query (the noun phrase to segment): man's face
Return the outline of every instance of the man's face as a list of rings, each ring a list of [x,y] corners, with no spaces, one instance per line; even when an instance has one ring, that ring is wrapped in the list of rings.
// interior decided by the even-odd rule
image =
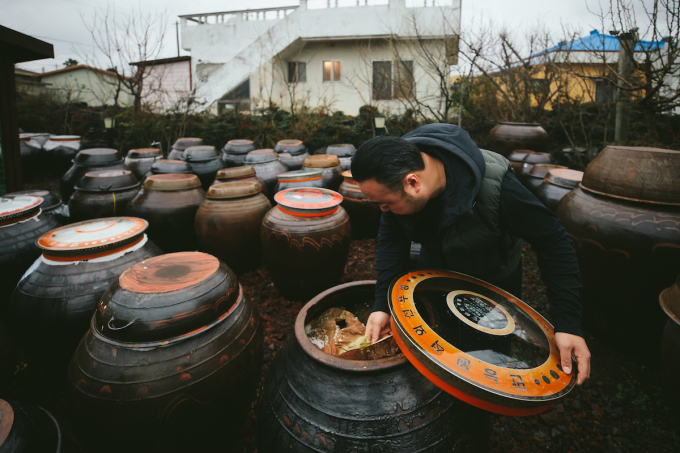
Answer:
[[[362,192],[370,201],[378,203],[382,211],[386,212],[389,211],[399,215],[407,215],[416,213],[423,209],[427,203],[427,198],[420,196],[420,186],[419,181],[408,181],[409,183],[405,184],[404,191],[393,191],[384,185],[376,182],[374,178],[358,183],[359,187]]]

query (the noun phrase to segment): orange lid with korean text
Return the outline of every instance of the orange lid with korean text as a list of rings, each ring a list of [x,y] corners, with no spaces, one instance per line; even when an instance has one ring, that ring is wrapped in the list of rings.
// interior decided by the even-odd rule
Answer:
[[[419,270],[400,275],[391,286],[388,299],[392,318],[392,331],[401,350],[411,363],[426,377],[443,390],[472,405],[491,412],[516,416],[536,414],[548,409],[555,401],[566,396],[576,383],[576,372],[568,375],[563,372],[552,326],[536,311],[506,291],[475,278],[454,272],[437,270]]]

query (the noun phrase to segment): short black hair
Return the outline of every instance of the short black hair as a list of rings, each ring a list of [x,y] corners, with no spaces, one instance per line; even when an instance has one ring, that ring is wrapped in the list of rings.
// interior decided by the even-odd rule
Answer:
[[[403,181],[408,173],[424,170],[425,165],[419,150],[416,145],[399,137],[389,136],[377,136],[368,140],[361,145],[353,157],[351,165],[351,172],[353,177],[357,182],[361,182],[372,179],[394,191],[404,192]]]

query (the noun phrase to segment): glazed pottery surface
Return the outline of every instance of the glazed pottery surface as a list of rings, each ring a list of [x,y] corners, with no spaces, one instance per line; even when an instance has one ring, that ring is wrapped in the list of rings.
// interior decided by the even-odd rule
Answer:
[[[256,150],[253,141],[244,139],[235,139],[227,142],[223,149],[221,158],[225,167],[236,167],[244,165],[245,157],[249,152]]]
[[[341,165],[340,160],[337,156],[325,154],[321,154],[319,155],[313,155],[306,158],[303,164],[303,169],[318,169],[322,170],[322,179],[324,182],[324,187],[331,190],[337,190],[344,179],[342,175],[343,169]]]
[[[544,179],[542,184],[538,188],[535,195],[545,206],[554,211],[563,197],[580,184],[584,172],[566,169],[553,169],[548,172]]]
[[[273,150],[279,154],[280,161],[285,164],[289,170],[301,170],[304,160],[309,154],[303,142],[299,140],[294,140],[280,140]]]
[[[304,170],[298,170],[285,172],[278,175],[278,182],[275,189],[276,193],[283,190],[294,188],[306,187],[315,188],[324,188],[324,183],[322,179],[322,171],[319,169],[306,169]]]
[[[157,160],[162,159],[162,155],[159,149],[151,148],[144,148],[140,149],[133,149],[129,151],[125,159],[124,163],[133,173],[138,180],[142,181],[147,173],[151,170],[151,167]]]
[[[10,399],[6,400],[0,399],[0,453],[61,453],[62,434],[57,420],[46,410],[41,407]]]
[[[546,152],[549,144],[549,137],[547,133],[539,124],[535,123],[499,122],[491,131],[489,137],[489,149],[507,157],[512,151],[528,149],[537,152]]]
[[[173,145],[171,150],[167,158],[169,160],[176,160],[180,159],[182,155],[184,150],[190,147],[195,146],[200,146],[204,144],[203,139],[199,138],[191,137],[178,138]]]
[[[81,151],[74,157],[72,167],[60,178],[60,192],[62,200],[66,203],[74,191],[74,187],[78,182],[87,172],[110,169],[127,169],[122,160],[115,149],[103,148],[96,148]]]
[[[106,217],[113,217],[125,214],[128,203],[135,197],[141,185],[130,170],[103,170],[86,173],[76,185],[75,190],[68,203],[71,222],[75,222]]]
[[[219,153],[211,146],[193,146],[184,150],[181,159],[191,165],[192,172],[198,176],[202,184],[203,189],[207,190],[215,178],[216,174],[223,166]]]
[[[267,186],[267,193],[271,200],[276,191],[276,187],[278,180],[278,175],[287,172],[288,168],[279,159],[278,154],[271,149],[262,149],[249,152],[246,156],[244,161],[246,165],[252,166],[256,173],[257,177],[261,179]]]

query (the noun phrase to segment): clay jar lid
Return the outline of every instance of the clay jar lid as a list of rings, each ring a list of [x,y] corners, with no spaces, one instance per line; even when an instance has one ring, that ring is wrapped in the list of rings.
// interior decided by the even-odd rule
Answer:
[[[45,258],[55,261],[68,261],[93,259],[121,252],[136,245],[144,239],[144,232],[148,226],[148,221],[133,217],[111,217],[80,222],[55,229],[43,235],[36,241],[36,245],[41,249]]]
[[[186,162],[181,160],[164,159],[160,159],[152,164],[151,171],[152,174],[169,174],[173,173],[186,174],[191,173],[193,169],[190,164]]]
[[[307,167],[316,168],[325,168],[332,167],[340,165],[340,162],[338,156],[327,154],[321,154],[319,155],[314,155],[306,157],[303,162],[303,166]]]
[[[193,146],[185,149],[181,157],[182,160],[189,162],[205,162],[217,159],[221,156],[220,155],[213,146],[202,145],[200,146]]]
[[[356,152],[356,148],[351,144],[335,144],[327,147],[326,154],[333,155],[340,157],[348,157],[353,156]]]
[[[34,216],[39,213],[43,199],[40,197],[20,195],[21,196],[8,196],[0,198],[0,226],[6,226]]]
[[[223,151],[233,154],[246,154],[256,149],[254,145],[253,141],[244,139],[235,139],[227,142],[224,146]]]
[[[322,170],[306,169],[301,170],[291,171],[277,175],[278,181],[286,183],[293,183],[309,181],[318,180],[322,178]]]
[[[342,174],[344,181],[350,184],[357,184],[356,180],[353,177],[351,171],[344,171]]]
[[[255,195],[261,192],[260,186],[256,182],[244,181],[234,181],[212,185],[206,193],[206,199],[219,200],[239,198]]]
[[[113,192],[133,189],[141,185],[132,172],[128,170],[102,170],[98,171],[87,172],[75,186],[75,190],[90,192]]]
[[[533,154],[535,152],[531,150],[515,150],[508,156],[508,160],[512,161],[513,162],[522,162],[526,159],[529,154]]]
[[[49,140],[52,141],[79,141],[81,140],[81,136],[73,135],[50,135]]]
[[[186,149],[190,147],[203,145],[203,139],[199,138],[191,137],[185,137],[181,138],[178,138],[176,142],[173,144],[172,149],[181,151]]]
[[[529,177],[535,178],[544,179],[548,172],[557,169],[568,169],[567,167],[563,166],[547,164],[535,164],[529,172]]]
[[[537,152],[532,152],[527,154],[524,160],[525,163],[536,164],[548,164],[552,162],[552,158],[549,153]]]
[[[278,154],[272,149],[259,149],[248,153],[245,158],[245,163],[250,164],[257,164],[270,162],[274,161],[279,160]]]
[[[488,411],[508,415],[529,415],[542,412],[569,393],[576,383],[577,374],[566,375],[562,370],[559,350],[555,341],[553,327],[537,312],[517,298],[499,288],[467,275],[446,271],[424,269],[402,274],[389,286],[388,303],[392,316],[392,331],[401,350],[410,362],[428,379],[447,392],[468,403]]]
[[[680,274],[673,285],[662,291],[659,297],[659,301],[661,306],[664,311],[674,323],[680,325]]]
[[[673,205],[680,206],[680,151],[655,148],[639,147],[608,146],[598,154],[586,169],[582,182],[583,188],[591,192],[612,197],[634,201]]]
[[[158,175],[151,175],[146,178],[142,186],[144,189],[162,191],[175,191],[191,189],[201,187],[200,179],[195,174],[160,174]]]
[[[339,193],[323,188],[293,188],[278,192],[274,197],[279,209],[285,213],[296,216],[303,217],[315,217],[329,215],[337,211],[339,206],[343,199]]]
[[[256,177],[256,172],[253,166],[248,165],[246,166],[241,166],[221,169],[217,171],[216,178],[217,180],[224,181],[235,179],[238,179],[250,177]]]
[[[127,157],[131,159],[154,158],[160,158],[161,156],[160,150],[155,148],[143,148],[139,149],[133,149],[128,152]]]
[[[306,148],[302,141],[298,140],[290,139],[285,139],[287,140],[282,140],[277,143],[274,149],[278,153],[283,152],[287,152],[293,155],[301,154],[306,151]]]
[[[558,186],[571,189],[578,187],[583,177],[583,172],[569,169],[552,169],[547,174],[544,179],[548,183]]]
[[[110,339],[126,342],[149,342],[167,340],[203,330],[221,318],[226,316],[239,300],[240,292],[235,274],[221,261],[208,254],[196,252],[180,252],[150,258],[127,269],[109,288],[102,298],[93,323],[97,332]]]
[[[73,162],[79,165],[86,166],[108,166],[120,163],[124,160],[120,157],[115,149],[105,148],[95,148],[81,151],[74,158]]]
[[[43,198],[43,202],[40,204],[40,208],[44,211],[48,211],[57,207],[62,204],[62,202],[58,195],[52,193],[46,190],[27,190],[25,191],[14,192],[6,194],[6,196],[14,196],[12,197],[21,196],[31,196]]]

